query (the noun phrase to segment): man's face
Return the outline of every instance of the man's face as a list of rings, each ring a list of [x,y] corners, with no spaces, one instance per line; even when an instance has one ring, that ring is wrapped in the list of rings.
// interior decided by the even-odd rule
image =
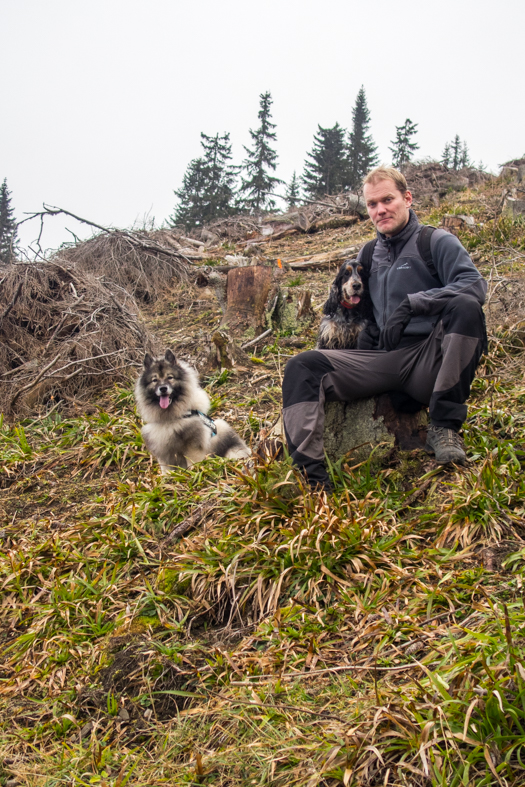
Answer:
[[[366,202],[368,213],[376,229],[387,237],[391,237],[401,231],[409,221],[409,209],[412,203],[412,196],[410,191],[402,194],[392,179],[384,179],[373,185],[367,182],[364,187],[364,197]]]

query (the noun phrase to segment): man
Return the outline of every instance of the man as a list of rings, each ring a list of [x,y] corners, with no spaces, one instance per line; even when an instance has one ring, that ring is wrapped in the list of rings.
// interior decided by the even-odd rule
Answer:
[[[429,408],[430,421],[426,449],[434,453],[437,463],[466,463],[466,455],[459,431],[467,415],[466,404],[474,374],[486,344],[485,324],[482,310],[487,286],[458,238],[443,230],[434,230],[431,239],[432,264],[422,258],[416,242],[422,227],[411,207],[412,197],[403,174],[394,169],[379,167],[368,174],[362,185],[369,215],[378,233],[371,264],[369,286],[377,328],[361,333],[357,350],[315,350],[302,353],[288,361],[283,382],[283,421],[288,446],[294,463],[305,473],[311,486],[330,490],[330,482],[324,463],[323,436],[325,401],[348,401],[392,391],[403,392]]]

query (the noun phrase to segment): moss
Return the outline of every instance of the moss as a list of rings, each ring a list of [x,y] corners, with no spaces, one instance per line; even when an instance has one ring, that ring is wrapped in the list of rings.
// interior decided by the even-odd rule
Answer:
[[[254,338],[255,338],[255,331],[254,327],[251,326],[246,329],[242,335],[242,340],[244,341],[248,341]]]
[[[145,632],[149,629],[157,629],[163,626],[158,617],[150,615],[140,615],[132,621],[131,625],[129,630],[131,634],[141,634]]]
[[[158,589],[162,592],[172,596],[185,596],[187,590],[191,584],[191,577],[186,577],[181,580],[179,571],[172,570],[165,568],[159,572],[157,583]]]

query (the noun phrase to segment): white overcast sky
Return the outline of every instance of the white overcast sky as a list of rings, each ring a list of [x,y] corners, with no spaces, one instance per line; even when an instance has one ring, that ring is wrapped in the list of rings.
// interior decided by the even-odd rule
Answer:
[[[450,0],[413,2],[337,0],[220,0],[0,0],[0,58],[2,121],[0,125],[0,180],[7,179],[17,220],[46,202],[107,226],[128,227],[153,218],[158,226],[174,211],[175,195],[189,161],[200,154],[200,133],[230,132],[235,164],[244,158],[243,144],[250,145],[249,128],[256,128],[260,93],[271,91],[273,119],[277,126],[278,176],[288,182],[296,169],[299,175],[318,125],[351,127],[351,111],[360,86],[364,85],[371,117],[371,131],[383,162],[390,163],[388,145],[407,116],[418,125],[419,156],[439,157],[445,143],[457,134],[467,142],[472,158],[495,172],[502,162],[525,154],[525,119],[523,47],[525,27],[524,0]],[[85,238],[91,233],[71,220],[48,219],[42,245],[49,248],[72,239],[65,227]],[[24,246],[39,232],[36,222],[19,228]]]

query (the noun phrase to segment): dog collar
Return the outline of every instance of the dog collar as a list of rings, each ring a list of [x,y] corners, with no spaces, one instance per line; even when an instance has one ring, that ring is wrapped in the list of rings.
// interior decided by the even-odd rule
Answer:
[[[352,304],[344,300],[341,300],[340,303],[341,306],[348,309],[352,309],[356,307],[359,304]]]
[[[195,416],[198,416],[203,422],[211,431],[214,437],[217,433],[217,429],[214,421],[208,416],[204,413],[198,410],[192,409],[190,412],[184,415],[183,418],[187,418]]]

